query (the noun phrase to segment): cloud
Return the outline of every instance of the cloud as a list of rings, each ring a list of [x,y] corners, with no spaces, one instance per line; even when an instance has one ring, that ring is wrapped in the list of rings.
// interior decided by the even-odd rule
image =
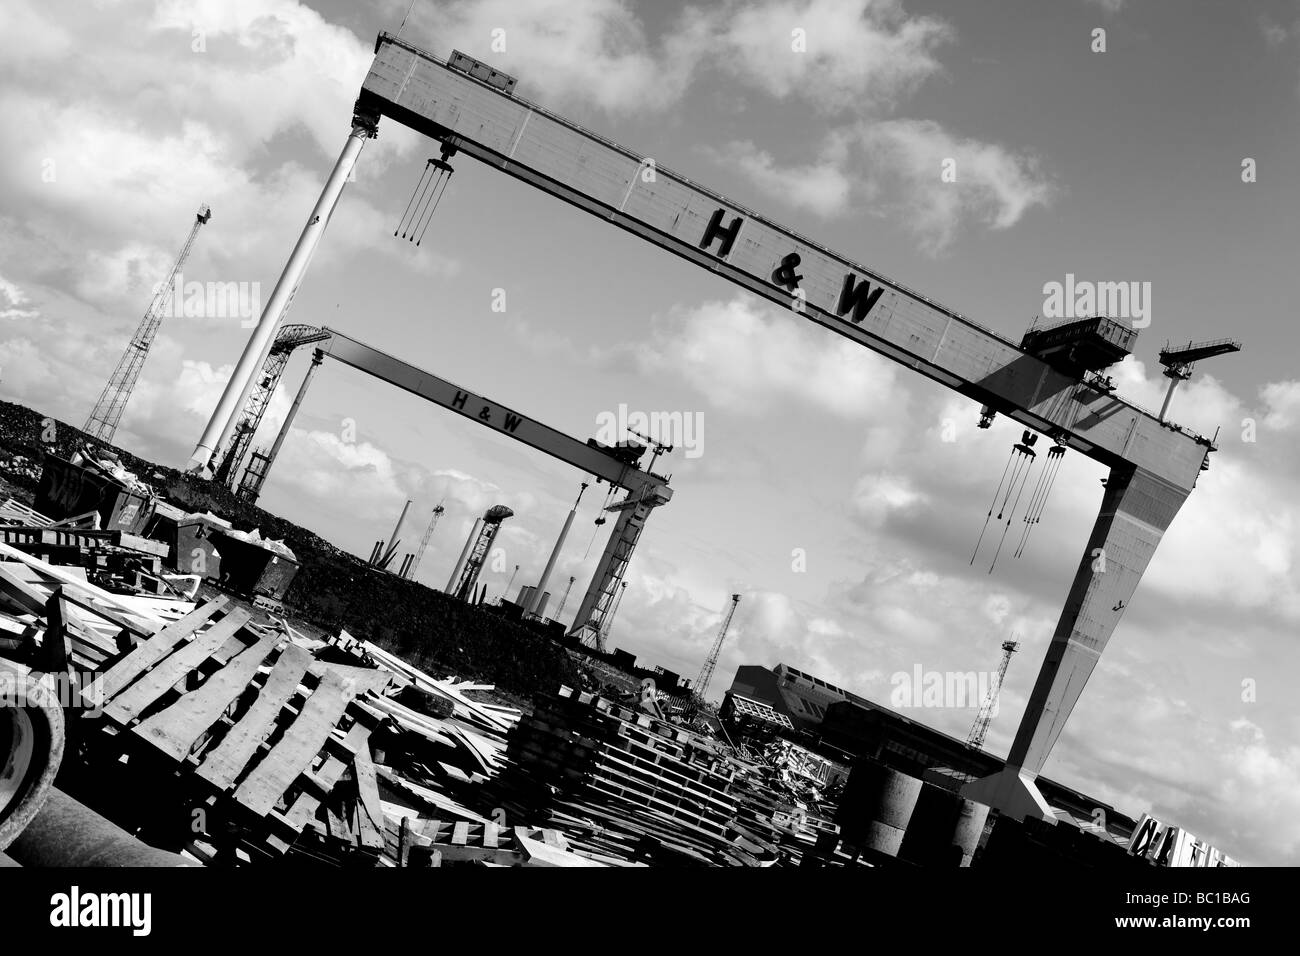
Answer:
[[[1088,3],[1101,8],[1108,14],[1114,14],[1119,12],[1125,4],[1125,0],[1087,0]]]
[[[533,0],[525,5],[512,0],[463,0],[459,2],[416,5],[407,32],[441,58],[448,56],[453,47],[516,76],[521,95],[557,106],[596,106],[611,113],[645,108],[663,110],[677,101],[688,85],[703,42],[694,29],[666,38],[660,49],[651,49],[639,18],[623,0]]]
[[[507,0],[465,1],[417,7],[406,30],[442,57],[454,47],[517,76],[521,95],[565,106],[595,106],[612,114],[644,109],[662,111],[676,104],[703,70],[720,70],[779,99],[801,99],[824,111],[892,102],[941,70],[934,53],[954,36],[950,27],[938,18],[906,15],[899,0],[768,0],[756,3],[739,0],[689,8],[674,21],[657,44],[649,43],[640,20],[625,0],[534,0],[526,5]]]
[[[828,133],[814,163],[785,167],[749,142],[735,142],[721,150],[709,151],[712,158],[743,175],[764,194],[791,207],[805,209],[824,218],[841,217],[862,209],[894,219],[915,235],[922,250],[933,255],[946,250],[961,229],[975,223],[996,231],[1012,227],[1033,207],[1050,205],[1056,190],[1033,154],[1014,151],[1002,145],[956,136],[935,122],[910,119],[892,119],[861,123]]]
[[[37,318],[40,314],[39,310],[21,308],[29,303],[29,298],[17,285],[0,276],[0,320],[24,320]]]
[[[739,172],[766,195],[779,198],[791,207],[806,209],[823,218],[831,218],[847,214],[850,210],[849,202],[852,184],[845,166],[845,150],[842,138],[831,138],[819,161],[799,166],[782,167],[778,165],[770,154],[748,141],[731,143],[721,149],[705,151],[713,160]]]
[[[1040,171],[1038,158],[1026,153],[1016,153],[1000,145],[955,136],[933,121],[898,119],[863,125],[859,130],[866,157],[867,190],[875,208],[892,213],[897,220],[908,223],[924,250],[934,255],[950,245],[963,222],[976,221],[996,231],[1014,226],[1031,207],[1048,205],[1055,190]],[[940,176],[947,166],[954,171],[955,181],[947,182]]]
[[[730,3],[716,12],[716,39],[721,48],[710,62],[724,65],[752,85],[778,98],[800,98],[824,112],[890,105],[942,70],[935,52],[955,38],[951,26],[934,17],[906,15],[899,0],[780,0],[759,4]]]
[[[718,407],[756,415],[789,396],[843,419],[863,419],[882,414],[890,401],[896,374],[892,364],[855,344],[811,327],[808,321],[768,305],[745,293],[726,302],[714,301],[674,313],[656,328],[652,341],[635,348],[636,360],[647,374],[674,373],[687,381]]]

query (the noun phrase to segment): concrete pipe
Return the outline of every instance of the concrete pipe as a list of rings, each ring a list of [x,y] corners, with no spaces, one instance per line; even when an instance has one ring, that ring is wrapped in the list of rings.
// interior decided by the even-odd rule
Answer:
[[[5,850],[26,828],[47,800],[62,759],[64,747],[64,723],[62,711],[54,695],[45,687],[29,676],[0,664],[0,850]]]
[[[866,850],[892,857],[897,856],[922,788],[921,780],[886,767],[874,761],[862,760],[854,767],[842,801],[839,819],[844,842]]]
[[[900,858],[916,865],[927,867],[944,867],[956,865],[952,841],[961,808],[962,798],[956,793],[926,782],[920,791],[899,852]]]
[[[952,846],[960,848],[961,856],[957,865],[961,867],[969,867],[984,831],[990,809],[988,805],[963,798],[958,818],[952,837]]]
[[[23,867],[162,867],[195,865],[193,861],[179,855],[149,846],[107,819],[56,788],[51,789],[45,804],[7,850],[10,857]]]
[[[920,866],[933,867],[968,867],[981,837],[989,809],[987,805],[965,799],[958,793],[927,783],[919,796],[899,853],[900,858]]]

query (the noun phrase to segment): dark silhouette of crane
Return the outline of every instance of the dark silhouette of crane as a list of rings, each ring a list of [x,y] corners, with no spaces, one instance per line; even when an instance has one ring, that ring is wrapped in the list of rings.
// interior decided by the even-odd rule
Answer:
[[[1242,347],[1240,342],[1225,338],[1199,343],[1192,343],[1180,348],[1172,348],[1167,344],[1159,354],[1159,362],[1165,369],[1163,374],[1171,380],[1158,419],[1163,422],[1174,391],[1179,382],[1189,379],[1195,363],[1207,358],[1240,351]]]

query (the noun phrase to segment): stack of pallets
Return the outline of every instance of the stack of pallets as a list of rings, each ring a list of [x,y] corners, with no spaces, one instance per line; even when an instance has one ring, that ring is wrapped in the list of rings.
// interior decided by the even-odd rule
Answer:
[[[322,663],[277,631],[250,624],[251,612],[223,597],[213,600],[157,631],[99,674],[103,708],[97,719],[125,757],[175,771],[187,805],[229,822],[228,833],[238,833],[241,855],[275,856],[289,850],[306,827],[377,854],[383,849],[383,820],[369,744],[370,733],[384,718],[362,701],[394,680],[389,671]],[[220,848],[221,836],[204,832],[195,843],[196,855],[210,859]],[[335,790],[346,775],[349,781],[344,802]]]
[[[524,718],[511,734],[508,755],[511,765],[499,778],[504,801],[526,815],[547,814],[577,848],[611,860],[663,859],[700,863],[749,863],[752,846],[741,845],[734,823],[739,809],[730,774],[713,769],[717,758],[692,732],[600,697],[564,687],[558,695],[542,698],[532,716]]]

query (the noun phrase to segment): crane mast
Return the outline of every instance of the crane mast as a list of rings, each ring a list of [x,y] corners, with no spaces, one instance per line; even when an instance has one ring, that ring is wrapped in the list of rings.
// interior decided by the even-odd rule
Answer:
[[[721,649],[740,598],[740,594],[732,594],[731,603],[727,610],[720,627],[712,649],[699,674],[694,688],[696,697],[702,701],[709,685],[720,654]]]
[[[409,564],[404,576],[413,581],[419,565],[424,555],[432,535],[439,519],[445,511],[444,505],[440,504],[433,509],[431,519],[423,535],[414,557]]]
[[[993,710],[1008,668],[1011,656],[1018,648],[1018,642],[1014,640],[1003,641],[1002,648],[1003,654],[995,680],[984,700],[967,740],[967,747],[978,749],[982,747],[993,716]]]
[[[203,203],[199,208],[189,235],[164,284],[158,288],[136,331],[90,413],[82,429],[86,434],[105,443],[112,443],[123,412],[136,384],[162,319],[172,301],[174,286],[191,251],[199,230],[211,217],[210,207]]]
[[[627,581],[620,581],[621,587],[608,614],[604,619],[601,627],[596,637],[596,649],[602,653],[607,649],[607,641],[613,621],[627,588]]]

